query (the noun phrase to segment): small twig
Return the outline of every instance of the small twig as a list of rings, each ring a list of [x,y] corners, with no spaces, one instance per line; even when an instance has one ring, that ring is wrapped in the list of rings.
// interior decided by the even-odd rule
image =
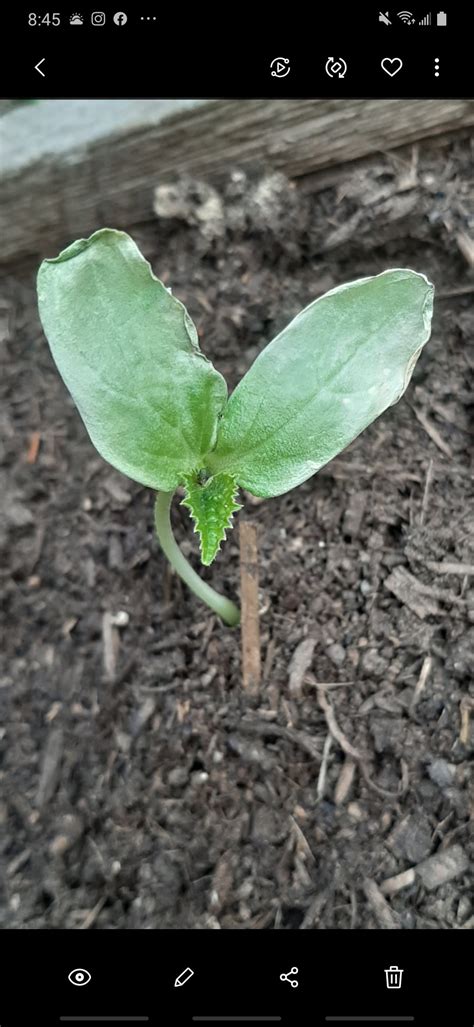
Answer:
[[[317,742],[314,738],[305,732],[297,730],[293,728],[283,727],[274,723],[267,723],[250,716],[245,716],[240,723],[240,730],[252,734],[263,737],[271,736],[284,738],[297,746],[310,755],[314,759],[321,760],[321,752]]]
[[[474,710],[474,698],[468,696],[464,696],[460,704],[461,727],[460,732],[460,741],[464,746],[468,746],[470,735],[470,715],[472,710]]]
[[[437,300],[445,299],[457,296],[462,296],[467,295],[474,292],[474,284],[455,288],[441,292],[437,294]]]
[[[318,690],[318,702],[325,715],[328,728],[335,739],[346,754],[354,759],[356,763],[360,764],[363,758],[359,752],[353,747],[337,724],[333,709],[329,701],[322,690]]]
[[[371,779],[367,766],[367,758],[355,749],[338,726],[333,709],[322,688],[318,693],[318,702],[325,715],[327,725],[329,730],[344,752],[356,762],[366,783],[371,789],[384,798],[397,799],[408,789],[408,774],[407,767],[403,760],[401,761],[402,777],[398,789],[395,793],[383,788]]]
[[[94,923],[99,915],[107,899],[108,895],[107,893],[101,897],[93,908],[86,916],[79,929],[86,930],[90,928]]]
[[[410,404],[415,416],[426,432],[438,448],[447,456],[451,459],[453,458],[452,450],[442,437],[436,428],[423,412],[418,409],[413,405]]]
[[[427,509],[433,474],[433,461],[434,460],[430,459],[427,471],[424,491],[420,516],[419,522],[421,527],[423,525],[425,516]]]
[[[425,688],[432,669],[433,660],[431,656],[426,656],[423,662],[419,677],[416,685],[414,691],[410,706],[410,712],[412,715],[416,707]]]
[[[322,758],[317,785],[317,796],[320,801],[323,797],[325,789],[327,767],[330,751],[332,744],[332,737],[330,732],[328,732],[324,745]]]
[[[243,686],[248,694],[256,695],[259,691],[261,679],[261,663],[258,586],[258,569],[257,536],[256,526],[249,521],[242,520],[240,524],[240,562],[241,584],[241,606],[242,670]]]
[[[31,436],[29,446],[27,451],[26,460],[27,464],[33,465],[36,461],[38,454],[40,446],[41,435],[39,431],[34,431]]]
[[[426,561],[426,566],[435,573],[440,574],[450,574],[463,576],[474,574],[474,564],[461,563],[444,561],[440,562],[432,561]]]
[[[356,683],[353,681],[331,682],[318,682],[311,673],[307,673],[304,678],[304,682],[312,687],[325,690],[352,686]]]

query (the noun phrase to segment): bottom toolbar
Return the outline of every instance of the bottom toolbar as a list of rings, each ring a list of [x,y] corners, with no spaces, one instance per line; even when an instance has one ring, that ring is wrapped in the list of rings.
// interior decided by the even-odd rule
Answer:
[[[407,1023],[432,1027],[442,1023],[456,1023],[456,1027],[472,1027],[473,1017],[467,985],[469,978],[469,935],[462,931],[364,931],[153,931],[3,931],[4,948],[0,1017],[1,1027],[17,1027],[33,1020],[52,1025],[66,1023],[148,1023],[152,1025],[206,1023],[274,1023],[302,1025]],[[451,1008],[456,995],[456,1009]]]

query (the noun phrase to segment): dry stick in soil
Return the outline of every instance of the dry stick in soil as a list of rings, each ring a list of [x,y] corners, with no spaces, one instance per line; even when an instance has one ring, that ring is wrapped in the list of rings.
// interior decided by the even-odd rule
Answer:
[[[407,269],[393,269],[337,287],[310,303],[261,352],[229,398],[225,379],[199,349],[198,333],[184,306],[157,277],[128,234],[106,228],[74,243],[56,257],[42,262],[38,276],[38,297],[41,320],[57,366],[77,406],[94,445],[106,461],[133,480],[156,490],[155,523],[157,536],[166,558],[192,591],[230,626],[239,623],[239,609],[198,577],[173,538],[170,520],[171,499],[178,488],[186,490],[182,505],[188,508],[200,541],[201,563],[212,564],[241,505],[236,500],[240,487],[261,498],[277,497],[298,486],[319,471],[404,393],[420,353],[430,334],[434,289],[424,275]],[[253,631],[251,668],[246,655],[249,688],[258,688],[256,614],[252,612],[244,631]]]
[[[408,774],[406,764],[401,760],[402,776],[398,789],[395,793],[383,788],[371,780],[367,767],[367,759],[350,743],[337,723],[333,708],[322,687],[318,691],[318,702],[325,715],[326,721],[329,731],[346,754],[358,765],[366,784],[374,791],[381,796],[392,799],[397,799],[405,792],[408,786]]]
[[[249,695],[257,695],[260,689],[261,675],[261,660],[259,614],[258,559],[256,526],[249,521],[243,520],[240,525],[240,564],[241,586],[241,621],[243,686]]]

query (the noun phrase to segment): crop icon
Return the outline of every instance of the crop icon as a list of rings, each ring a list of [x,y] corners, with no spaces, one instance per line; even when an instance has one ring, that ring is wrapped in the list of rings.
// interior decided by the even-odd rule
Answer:
[[[423,274],[399,268],[337,286],[305,307],[258,355],[229,398],[225,379],[200,349],[197,330],[184,306],[157,277],[128,234],[106,228],[72,244],[55,258],[43,261],[38,274],[38,296],[40,316],[56,365],[77,406],[93,444],[105,460],[137,482],[157,491],[154,528],[164,553],[188,586],[229,624],[239,623],[239,612],[234,603],[215,592],[193,569],[175,542],[170,523],[170,507],[176,489],[185,490],[181,502],[189,511],[199,538],[202,564],[212,564],[241,505],[238,501],[239,488],[265,499],[282,495],[307,480],[352,442],[369,424],[402,397],[430,331],[434,288]]]

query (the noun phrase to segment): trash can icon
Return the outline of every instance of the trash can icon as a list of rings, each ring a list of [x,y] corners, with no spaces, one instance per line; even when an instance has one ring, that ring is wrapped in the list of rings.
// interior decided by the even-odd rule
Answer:
[[[400,989],[402,982],[402,977],[404,970],[400,969],[396,966],[391,966],[385,970],[386,980],[386,985],[387,989]]]

